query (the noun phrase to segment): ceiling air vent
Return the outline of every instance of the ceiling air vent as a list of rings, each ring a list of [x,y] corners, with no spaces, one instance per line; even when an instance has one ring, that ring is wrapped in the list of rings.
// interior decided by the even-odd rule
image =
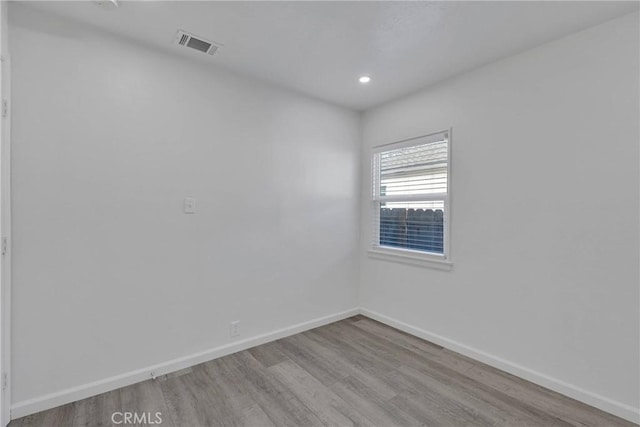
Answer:
[[[178,30],[176,35],[175,42],[178,45],[187,47],[206,53],[210,55],[214,55],[217,50],[222,46],[221,44],[205,40],[200,37],[194,35],[186,32],[182,30]]]

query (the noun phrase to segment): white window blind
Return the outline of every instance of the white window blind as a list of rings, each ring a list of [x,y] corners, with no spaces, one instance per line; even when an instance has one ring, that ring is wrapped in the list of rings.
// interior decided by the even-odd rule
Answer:
[[[373,224],[374,246],[423,252],[446,257],[448,250],[448,241],[449,161],[449,131],[434,134],[376,148],[373,157],[373,187],[374,195]]]

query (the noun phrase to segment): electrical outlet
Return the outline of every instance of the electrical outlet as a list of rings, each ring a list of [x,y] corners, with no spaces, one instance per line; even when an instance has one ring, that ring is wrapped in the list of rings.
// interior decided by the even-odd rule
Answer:
[[[230,323],[230,337],[234,337],[238,336],[240,332],[239,331],[240,321],[234,321]]]

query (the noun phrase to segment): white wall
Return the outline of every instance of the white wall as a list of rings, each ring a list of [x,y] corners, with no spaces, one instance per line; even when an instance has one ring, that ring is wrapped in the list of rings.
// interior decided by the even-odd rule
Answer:
[[[357,286],[359,117],[356,113],[190,61],[147,49],[32,10],[28,6],[10,4],[13,83],[13,193],[14,197],[13,404],[229,343],[229,321],[241,320],[241,339],[357,307]],[[197,214],[182,214],[183,197],[197,198]]]
[[[639,395],[639,96],[639,43],[637,12],[446,81],[426,90],[367,112],[363,120],[362,230],[361,305],[375,313],[399,321],[477,354],[486,353],[497,363],[500,357],[517,372],[516,366],[535,373],[533,378],[636,420]],[[452,126],[452,271],[446,272],[366,258],[366,249],[371,235],[369,225],[370,147],[442,130]]]

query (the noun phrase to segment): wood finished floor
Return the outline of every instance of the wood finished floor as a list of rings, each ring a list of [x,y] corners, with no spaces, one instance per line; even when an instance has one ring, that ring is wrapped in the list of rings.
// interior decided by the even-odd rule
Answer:
[[[635,426],[633,424],[440,347],[361,316],[351,318],[202,364],[188,369],[12,421],[9,427],[110,426],[112,412],[162,413],[162,427],[240,426],[401,426]]]

